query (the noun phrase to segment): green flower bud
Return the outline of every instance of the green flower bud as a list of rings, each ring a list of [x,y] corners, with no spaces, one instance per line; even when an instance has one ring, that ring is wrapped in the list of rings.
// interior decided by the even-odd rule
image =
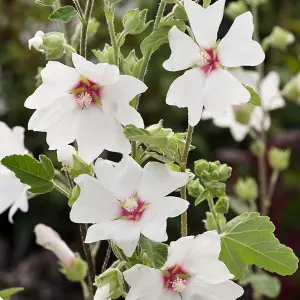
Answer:
[[[263,156],[265,152],[265,148],[264,143],[260,140],[258,140],[254,142],[250,145],[250,150],[252,153],[253,154],[258,157]]]
[[[110,268],[100,275],[96,277],[95,281],[98,289],[108,283],[109,283],[110,287],[111,299],[117,299],[122,296],[124,295],[124,281],[122,273],[119,269],[115,268]]]
[[[64,55],[65,51],[64,45],[66,44],[66,41],[63,34],[59,32],[52,32],[45,34],[43,37],[43,43],[40,48],[45,51],[46,59],[49,60],[53,60],[61,58]]]
[[[298,75],[290,80],[284,87],[282,93],[284,94],[282,95],[288,98],[288,99],[298,104],[300,104],[300,74],[298,74]]]
[[[189,195],[195,198],[202,194],[205,189],[201,184],[200,185],[199,179],[195,179],[197,180],[193,180],[188,183],[187,188]]]
[[[73,261],[72,265],[66,265],[61,262],[60,263],[61,267],[60,271],[65,275],[67,279],[73,282],[80,282],[85,279],[86,275],[87,277],[88,268],[87,263],[83,260],[82,259],[78,253],[77,253],[75,258]]]
[[[56,0],[35,0],[35,3],[45,6],[52,6],[53,4]]]
[[[283,150],[275,147],[269,151],[268,156],[270,166],[275,170],[279,171],[283,171],[287,169],[289,167],[291,151],[290,149]]]
[[[202,172],[204,171],[208,171],[209,165],[209,163],[205,160],[201,159],[199,160],[194,162],[195,169],[195,173],[197,176],[201,176]]]
[[[219,161],[214,161],[216,162],[209,162],[209,171],[212,172],[216,170],[218,170],[218,169],[220,166],[221,165]]]
[[[133,75],[133,72],[134,68],[139,60],[136,55],[135,52],[134,48],[124,60],[123,63],[123,67],[124,73],[129,75]],[[153,124],[152,126],[154,126]]]
[[[93,50],[93,52],[97,59],[99,63],[103,63],[114,64],[114,54],[113,49],[110,45],[106,44],[105,44],[104,48],[101,52],[101,50]]]
[[[218,180],[223,181],[223,182],[227,180],[229,178],[230,178],[232,172],[232,168],[227,165],[228,164],[222,164],[219,168],[218,170],[219,176]]]
[[[251,114],[253,110],[253,105],[245,104],[243,105],[239,105],[239,106],[234,108],[234,112],[235,118],[236,121],[244,125],[248,125],[250,120]]]
[[[140,21],[140,17],[139,10],[137,9],[133,9],[128,11],[127,12],[123,18],[123,26],[127,33],[131,34],[135,33],[136,29],[139,27]]]
[[[223,183],[216,181],[212,181],[208,183],[207,182],[206,186],[211,195],[213,195],[219,197],[223,196],[225,195],[226,185]]]
[[[234,187],[235,192],[240,198],[252,202],[250,201],[254,201],[258,196],[258,186],[255,180],[256,179],[250,178],[252,177],[248,177],[244,179],[240,178],[238,180]]]
[[[229,3],[229,4],[225,10],[225,14],[231,18],[231,19],[235,19],[238,16],[248,11],[248,8],[246,4],[243,0],[239,0],[239,1]]]
[[[215,170],[211,173],[212,179],[213,180],[219,180],[219,176],[220,176],[218,171],[216,170]]]
[[[201,174],[201,180],[206,183],[206,182],[210,182],[212,179],[211,173],[205,170],[205,172],[204,170]]]
[[[263,43],[269,46],[269,45],[281,50],[285,50],[290,44],[294,43],[295,39],[294,35],[290,32],[278,26],[275,26],[272,31],[270,35],[264,39]]]
[[[229,209],[229,198],[227,197],[220,197],[216,203],[214,207],[214,208],[217,213],[226,214],[228,213]]]
[[[217,230],[217,225],[215,221],[212,213],[210,212],[206,212],[206,215],[207,219],[205,220],[204,221],[205,228],[210,231],[211,230]],[[226,219],[224,215],[220,214],[217,216],[217,220],[222,230],[224,228],[226,224]]]

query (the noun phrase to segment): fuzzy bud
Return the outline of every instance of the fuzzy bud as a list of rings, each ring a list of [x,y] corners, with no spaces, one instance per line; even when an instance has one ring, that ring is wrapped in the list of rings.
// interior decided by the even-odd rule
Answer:
[[[196,160],[194,164],[195,166],[195,173],[197,176],[201,176],[201,175],[203,171],[207,171],[209,167],[209,163],[205,160],[201,159],[197,161]]]
[[[61,58],[65,52],[65,47],[63,47],[67,44],[65,39],[64,34],[63,34],[59,32],[52,32],[45,34],[43,37],[43,44],[41,48],[43,49],[46,55],[46,59],[49,60],[53,60]]]
[[[238,0],[240,1],[230,2],[229,4],[225,10],[226,15],[230,17],[232,19],[234,19],[240,15],[244,13],[248,10],[248,8],[246,4],[243,0]]]
[[[272,31],[270,35],[267,37],[265,39],[262,43],[268,46],[270,46],[269,45],[281,50],[285,50],[288,46],[294,43],[295,39],[294,35],[290,32],[278,26],[275,26]]]
[[[203,193],[204,189],[205,190],[203,186],[200,184],[199,179],[195,179],[197,180],[193,180],[188,183],[187,188],[189,195],[195,198],[196,198]]]
[[[74,167],[73,156],[76,152],[75,148],[74,147],[69,145],[66,145],[58,149],[57,150],[57,157],[58,161],[62,163],[63,167],[70,168],[70,169]]]
[[[219,177],[218,179],[223,182],[224,182],[228,179],[230,178],[232,172],[232,168],[227,165],[228,164],[223,164],[219,167],[218,171]]]
[[[270,166],[275,170],[279,171],[283,171],[287,169],[289,167],[291,151],[290,152],[290,149],[283,150],[275,147],[271,149],[268,154],[269,162]]]
[[[75,254],[67,245],[61,238],[58,233],[51,228],[43,224],[40,224],[36,225],[34,230],[36,237],[36,243],[39,245],[52,252],[56,255],[60,262],[62,262],[64,265],[71,266],[73,265],[75,258]]]
[[[229,198],[227,197],[220,197],[216,203],[214,207],[215,211],[218,213],[223,214],[227,214],[229,210]]]
[[[250,178],[252,177],[248,177],[244,179],[240,178],[238,180],[234,187],[236,193],[240,198],[252,202],[250,201],[254,201],[258,196],[258,186],[255,180],[256,179]]]

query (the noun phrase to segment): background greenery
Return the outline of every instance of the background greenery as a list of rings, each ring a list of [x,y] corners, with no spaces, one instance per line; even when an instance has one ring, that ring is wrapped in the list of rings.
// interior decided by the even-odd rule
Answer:
[[[50,195],[38,196],[30,201],[30,211],[26,214],[19,212],[15,215],[15,222],[12,226],[7,220],[7,213],[0,216],[0,289],[11,286],[23,286],[26,290],[13,299],[43,300],[54,299],[81,299],[79,286],[71,284],[59,273],[55,258],[49,253],[36,246],[34,242],[33,228],[38,223],[44,223],[55,228],[76,252],[81,249],[79,241],[79,231],[76,225],[70,222],[68,216],[69,210],[66,200],[54,192]],[[27,41],[38,29],[47,32],[60,30],[57,24],[47,20],[52,8],[39,6],[32,0],[0,0],[0,119],[11,126],[20,125],[26,127],[31,111],[23,107],[24,100],[34,91],[36,84],[35,77],[39,66],[44,66],[46,62],[43,55],[34,50],[30,51],[27,46]],[[272,114],[273,125],[268,137],[268,146],[292,147],[292,159],[291,168],[281,176],[273,201],[270,216],[277,227],[276,234],[281,241],[292,248],[298,257],[300,256],[300,159],[300,105],[289,103],[285,108]],[[285,83],[300,70],[299,54],[300,50],[300,4],[299,0],[269,0],[269,3],[260,8],[261,37],[267,36],[276,24],[292,31],[296,37],[296,43],[286,51],[268,50],[265,70],[277,70]],[[218,159],[231,165],[235,170],[228,186],[229,192],[238,177],[246,174],[256,176],[256,158],[248,151],[249,139],[239,144],[235,143],[228,130],[215,127],[211,122],[201,122],[196,129],[192,143],[198,148],[191,153],[191,161],[201,158],[212,160]],[[172,74],[162,68],[162,62],[168,58],[169,49],[166,44],[154,54],[145,80],[150,89],[141,97],[140,110],[147,125],[155,123],[164,118],[165,127],[171,127],[175,131],[184,131],[187,126],[187,112],[183,109],[166,106],[165,95],[171,83],[179,74]],[[107,29],[102,10],[102,0],[95,0],[95,10],[93,15],[100,21],[101,25],[95,36],[89,45],[89,49],[96,48],[102,49],[105,42],[109,42]],[[26,146],[35,155],[45,153],[56,161],[55,153],[48,151],[44,134],[26,131]],[[299,299],[300,291],[300,273],[288,278],[280,278],[283,288],[279,299],[286,300]],[[203,230],[205,203],[189,211],[189,221],[190,235]],[[122,1],[124,5],[138,5],[149,8],[148,19],[155,16],[158,0]],[[139,45],[148,31],[140,35],[128,37],[123,48],[124,54],[135,48],[140,56]],[[179,219],[170,221],[169,233],[170,239],[176,239],[180,236]],[[221,35],[225,34],[233,21],[225,16],[220,31]],[[100,266],[107,244],[103,242],[98,260]],[[242,299],[251,299],[251,292],[247,290]],[[74,28],[71,22],[67,30],[70,37]],[[91,51],[87,51],[91,60],[95,59]],[[116,30],[122,29],[119,19]],[[118,16],[122,15],[123,8],[118,9]],[[70,0],[63,4],[71,4]],[[0,139],[0,144],[6,142]]]

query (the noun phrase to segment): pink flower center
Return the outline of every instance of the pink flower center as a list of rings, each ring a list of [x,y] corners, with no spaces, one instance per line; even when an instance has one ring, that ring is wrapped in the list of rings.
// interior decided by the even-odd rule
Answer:
[[[120,210],[121,208],[120,214],[120,218],[133,221],[139,221],[143,215],[150,203],[148,203],[142,200],[138,197],[137,196],[133,196],[133,197],[128,198],[125,200],[121,200],[120,203]]]
[[[94,104],[101,104],[101,87],[96,83],[85,78],[85,77],[81,76],[81,81],[78,82],[75,86],[72,91],[72,93],[75,97],[78,104],[81,109],[87,108]]]
[[[187,284],[190,277],[190,276],[181,266],[177,265],[170,267],[162,271],[163,275],[163,278],[164,288],[178,293],[182,293],[184,290]]]
[[[201,66],[201,68],[207,76],[210,72],[211,72],[217,69],[218,68],[217,64],[220,62],[219,59],[217,52],[216,52],[212,49],[205,49],[206,53],[207,53],[206,57],[206,61],[205,61],[204,65]]]

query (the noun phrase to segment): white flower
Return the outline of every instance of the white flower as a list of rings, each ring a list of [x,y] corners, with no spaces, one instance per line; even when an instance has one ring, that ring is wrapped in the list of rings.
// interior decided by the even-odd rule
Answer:
[[[9,221],[13,223],[13,216],[18,209],[20,209],[24,212],[28,212],[28,205],[27,192],[28,186],[20,182],[18,178],[15,177],[14,173],[10,171],[5,167],[0,165],[0,214],[2,213],[10,207],[9,214]],[[18,126],[11,129],[3,122],[0,121],[0,160],[9,155],[16,154],[23,154],[28,153],[24,146],[24,128]]]
[[[71,143],[77,139],[79,156],[88,162],[92,161],[105,150],[123,153],[130,153],[130,142],[124,137],[122,125],[134,124],[138,127],[143,127],[143,121],[140,115],[129,103],[135,96],[146,91],[147,87],[139,80],[129,75],[119,75],[119,70],[117,66],[104,63],[95,65],[77,54],[73,54],[72,58],[75,69],[54,61],[50,61],[41,73],[43,84],[24,102],[27,108],[36,109],[29,122],[28,129],[47,132],[47,139],[50,149],[54,150]]]
[[[28,40],[28,46],[31,51],[31,48],[34,47],[37,51],[42,52],[44,52],[44,50],[40,49],[40,47],[43,43],[43,39],[44,33],[43,31],[37,31],[34,37]]]
[[[196,237],[191,236],[182,238],[177,241],[170,244],[167,261],[161,271],[141,265],[136,265],[123,273],[125,279],[131,288],[125,300],[134,300],[138,299],[143,300],[153,299],[168,300],[191,300],[195,299],[216,300],[235,300],[243,295],[243,289],[238,285],[230,280],[234,277],[227,268],[218,258],[221,251],[220,238],[215,231],[210,231]]]
[[[75,254],[74,253],[61,238],[58,233],[51,228],[43,224],[40,224],[36,225],[34,230],[36,237],[36,242],[37,244],[54,253],[61,262],[70,267],[73,263],[75,258]]]
[[[170,71],[177,71],[194,67],[187,71],[173,82],[168,92],[166,102],[170,105],[174,105],[180,107],[187,107],[189,115],[189,124],[194,127],[199,121],[201,117],[203,106],[214,116],[223,116],[230,106],[245,103],[250,100],[250,93],[228,72],[223,67],[255,66],[263,62],[265,55],[259,43],[252,40],[253,30],[253,18],[250,12],[245,13],[237,17],[226,36],[217,44],[217,32],[223,16],[224,10],[225,0],[219,0],[206,9],[191,0],[185,0],[184,4],[196,42],[189,36],[174,27],[169,31],[169,41],[172,52],[170,57],[164,64],[164,68]]]
[[[105,284],[105,285],[97,289],[96,294],[95,292],[94,300],[110,300],[111,298],[109,296],[110,288],[109,284]]]
[[[188,176],[183,173],[171,171],[166,165],[155,162],[149,162],[143,169],[130,156],[124,156],[120,163],[116,163],[102,159],[97,160],[95,167],[95,171],[98,180],[87,175],[81,175],[75,179],[75,182],[80,185],[81,192],[79,197],[72,207],[70,217],[73,222],[80,223],[97,223],[88,229],[86,242],[90,243],[101,240],[111,239],[124,251],[125,255],[130,256],[134,253],[141,233],[148,238],[158,242],[167,240],[166,227],[166,221],[168,217],[175,217],[183,213],[188,207],[189,203],[181,198],[170,196],[166,196],[178,188],[186,184],[188,180]]]
[[[73,168],[74,163],[73,162],[73,155],[76,154],[76,151],[74,147],[70,145],[65,145],[57,149],[57,158],[59,162],[61,162],[64,167]]]
[[[229,108],[225,116],[218,117],[214,117],[205,109],[201,118],[205,120],[212,118],[215,125],[222,128],[229,128],[233,137],[237,141],[241,141],[246,137],[251,127],[260,132],[263,126],[264,130],[268,130],[271,124],[271,120],[267,112],[281,108],[285,106],[285,102],[280,93],[280,77],[275,71],[271,71],[261,82],[259,89],[261,95],[262,107],[255,107],[251,108],[252,104],[247,104],[237,106],[233,106]],[[258,75],[256,72],[239,69],[238,71],[230,71],[234,76],[243,83],[251,87],[255,90],[257,90],[258,82]],[[250,116],[248,124],[242,124],[236,120],[236,113],[239,113],[238,110],[242,110],[249,111]],[[263,117],[263,108],[266,113]],[[248,107],[242,107],[245,105]]]

